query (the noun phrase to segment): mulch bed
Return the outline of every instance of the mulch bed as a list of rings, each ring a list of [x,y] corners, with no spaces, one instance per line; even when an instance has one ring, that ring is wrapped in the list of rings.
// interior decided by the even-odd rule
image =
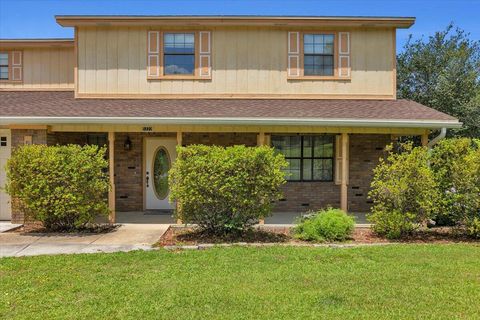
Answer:
[[[111,224],[92,224],[82,227],[78,229],[68,229],[54,230],[50,230],[44,227],[42,223],[38,222],[31,222],[25,224],[22,226],[11,231],[12,232],[18,233],[35,234],[39,233],[52,234],[97,234],[108,233],[113,231],[117,229],[119,225]]]
[[[168,246],[184,246],[205,244],[244,243],[262,243],[297,244],[312,244],[309,242],[301,241],[292,237],[290,227],[271,227],[266,225],[235,235],[212,235],[198,230],[192,227],[171,226],[162,236],[156,245],[161,247]],[[350,240],[344,243],[353,244],[377,244],[397,242],[406,243],[441,243],[474,242],[479,243],[479,241],[468,237],[457,232],[451,228],[435,228],[419,231],[412,235],[401,240],[391,241],[375,234],[370,228],[362,227],[356,227]]]

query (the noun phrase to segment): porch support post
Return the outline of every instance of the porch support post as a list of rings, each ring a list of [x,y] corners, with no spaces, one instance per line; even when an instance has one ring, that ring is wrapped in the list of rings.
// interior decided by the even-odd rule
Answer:
[[[109,144],[108,148],[109,152],[109,174],[110,188],[108,196],[108,203],[110,212],[109,217],[109,223],[115,223],[115,214],[116,216],[115,207],[115,192],[114,169],[114,152],[115,132],[108,132],[108,140]]]
[[[349,142],[349,137],[347,133],[342,133],[342,140],[341,138],[342,143],[341,145],[342,151],[342,155],[341,164],[342,168],[341,185],[341,209],[346,212],[348,211],[348,193],[347,180],[349,167],[348,160],[346,156],[348,152]]]
[[[263,146],[265,143],[265,133],[263,132],[259,132],[259,134],[257,136],[257,146]],[[259,220],[259,224],[263,225],[265,222],[264,218],[260,219]]]
[[[421,142],[422,146],[427,146],[429,141],[429,139],[428,132],[427,132],[423,134],[422,134],[421,138]]]
[[[178,132],[177,133],[177,146],[182,146],[183,134],[184,133],[180,131]],[[180,203],[177,201],[176,205],[176,209],[177,213],[179,213],[181,209]],[[181,219],[177,219],[177,224],[181,224],[183,223]]]

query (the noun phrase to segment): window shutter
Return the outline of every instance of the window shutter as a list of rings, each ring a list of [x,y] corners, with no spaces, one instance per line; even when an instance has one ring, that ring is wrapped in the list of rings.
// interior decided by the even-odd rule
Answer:
[[[148,45],[147,70],[147,77],[160,77],[160,31],[148,31],[148,40],[147,47]]]
[[[299,77],[300,75],[300,32],[288,32],[288,77]]]
[[[339,68],[339,77],[350,77],[351,72],[350,61],[350,32],[339,32],[339,42],[338,40],[339,46],[338,54]]]
[[[200,31],[199,34],[199,69],[200,69],[199,73],[200,77],[211,77],[211,31]]]
[[[11,80],[16,81],[22,81],[23,69],[23,60],[22,51],[12,51],[11,54]]]
[[[343,157],[342,150],[342,138],[341,134],[336,136],[335,147],[335,184],[340,185],[342,181],[342,161]],[[348,150],[347,152],[346,158],[348,162],[348,158],[349,160]],[[349,177],[347,172],[347,185],[349,182]]]

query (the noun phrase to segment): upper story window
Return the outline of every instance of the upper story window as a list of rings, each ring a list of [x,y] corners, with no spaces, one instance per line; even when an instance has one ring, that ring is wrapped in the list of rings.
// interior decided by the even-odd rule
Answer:
[[[288,31],[288,45],[287,76],[289,80],[340,80],[342,81],[351,79],[350,50],[350,32],[346,31],[337,31],[328,32],[324,31],[316,33],[310,32]]]
[[[333,181],[334,157],[334,135],[273,135],[271,139],[272,145],[278,152],[282,153],[289,164],[288,168],[285,170],[289,175],[287,178],[288,181]]]
[[[173,31],[165,32],[161,31],[149,30],[147,33],[147,79],[152,80],[160,80],[164,79],[173,80],[180,80],[197,79],[210,80],[212,75],[211,42],[211,31]]]
[[[0,53],[0,81],[10,81],[21,82],[23,77],[23,51],[4,51]]]
[[[0,80],[8,80],[9,78],[9,54],[6,52],[1,52],[0,55]]]
[[[194,75],[195,71],[195,33],[164,33],[164,75],[174,75],[178,74],[185,75]]]
[[[304,34],[304,75],[309,76],[334,76],[334,34]]]

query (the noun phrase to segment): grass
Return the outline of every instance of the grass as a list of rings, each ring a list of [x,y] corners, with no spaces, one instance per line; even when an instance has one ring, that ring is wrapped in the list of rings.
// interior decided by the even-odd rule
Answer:
[[[174,252],[161,251],[103,254],[51,256],[0,259],[0,319],[93,319],[97,318],[120,319],[382,319],[425,319],[480,318],[480,246],[469,244],[437,244],[433,245],[398,245],[341,249],[302,247],[218,248],[202,251],[184,251]]]

